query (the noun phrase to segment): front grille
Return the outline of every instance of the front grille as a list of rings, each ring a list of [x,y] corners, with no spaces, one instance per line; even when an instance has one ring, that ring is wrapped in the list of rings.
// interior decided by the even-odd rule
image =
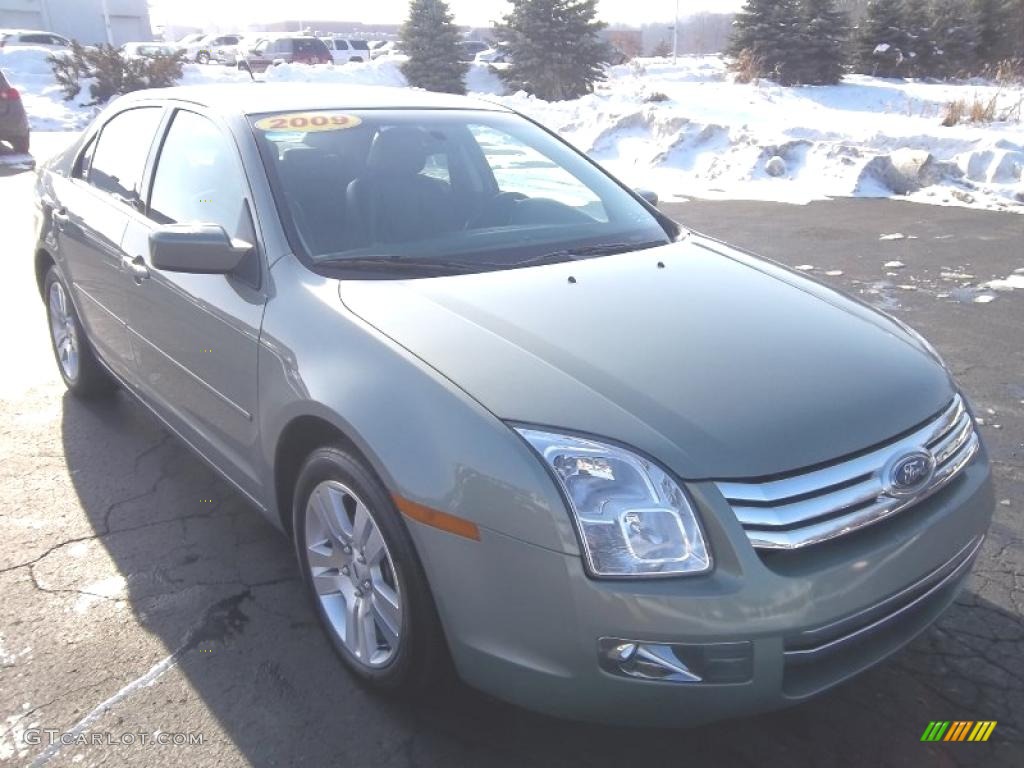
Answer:
[[[978,452],[980,443],[971,418],[959,394],[938,417],[908,435],[854,458],[816,469],[765,482],[716,482],[717,487],[730,504],[754,547],[760,549],[790,550],[827,541],[880,521],[910,507],[936,492],[953,480]],[[911,495],[896,495],[891,489],[888,476],[893,460],[915,451],[926,451],[934,459],[934,471],[929,481]]]

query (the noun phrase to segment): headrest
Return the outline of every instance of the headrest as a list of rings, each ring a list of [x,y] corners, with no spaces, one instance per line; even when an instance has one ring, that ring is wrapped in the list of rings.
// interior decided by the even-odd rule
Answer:
[[[367,165],[369,170],[384,174],[412,176],[419,173],[424,167],[427,159],[432,153],[430,147],[434,142],[423,129],[413,127],[399,126],[382,131],[375,137],[369,153]]]
[[[288,182],[300,182],[305,178],[319,178],[338,173],[342,165],[342,161],[337,155],[325,153],[319,150],[308,147],[290,147],[282,152],[282,177]]]

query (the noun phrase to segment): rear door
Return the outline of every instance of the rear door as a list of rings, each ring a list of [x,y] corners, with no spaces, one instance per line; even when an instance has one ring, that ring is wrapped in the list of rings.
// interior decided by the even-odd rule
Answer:
[[[59,258],[70,282],[75,301],[91,342],[105,362],[120,376],[130,382],[134,380],[134,362],[126,328],[128,305],[135,286],[130,265],[123,259],[120,246],[128,221],[140,215],[145,168],[164,109],[158,105],[127,109],[110,118],[84,149],[69,179],[54,181],[60,206],[54,213]]]
[[[349,46],[346,40],[338,38],[336,38],[331,41],[333,43],[331,52],[334,61],[338,63],[346,63],[349,59]]]
[[[261,282],[265,277],[248,184],[234,140],[226,128],[199,112],[179,108],[171,119],[153,169],[147,217],[129,222],[122,249],[148,270],[148,277],[136,284],[127,320],[140,374],[143,395],[172,426],[231,477],[243,490],[258,497],[260,490],[256,470],[257,345],[265,300]],[[175,223],[201,223],[222,225],[230,236],[255,244],[244,265],[232,275],[164,272],[153,268],[149,258],[148,235],[158,226]]]

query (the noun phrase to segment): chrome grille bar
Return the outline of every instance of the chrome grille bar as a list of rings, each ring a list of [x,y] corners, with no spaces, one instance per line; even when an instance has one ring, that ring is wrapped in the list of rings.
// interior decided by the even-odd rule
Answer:
[[[973,424],[960,395],[956,395],[951,403],[937,418],[906,436],[857,457],[821,468],[766,482],[746,482],[724,481],[715,484],[731,506],[754,547],[764,549],[794,549],[826,541],[879,521],[918,503],[946,485],[969,463],[981,445]],[[911,497],[890,495],[886,491],[886,469],[892,459],[915,450],[926,450],[935,460],[935,469],[927,484]]]

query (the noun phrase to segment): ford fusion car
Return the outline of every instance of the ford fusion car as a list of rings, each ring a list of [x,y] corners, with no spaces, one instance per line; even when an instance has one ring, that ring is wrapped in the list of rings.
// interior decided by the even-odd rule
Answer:
[[[422,691],[449,667],[473,686],[519,705],[569,718],[647,725],[689,724],[801,702],[876,664],[923,630],[954,600],[983,541],[993,509],[989,464],[966,401],[933,347],[902,323],[782,266],[688,231],[540,125],[498,105],[404,89],[365,89],[287,83],[175,88],[123,96],[38,174],[39,230],[35,264],[60,374],[76,396],[130,392],[291,538],[313,606],[332,644],[353,675],[382,690]]]

